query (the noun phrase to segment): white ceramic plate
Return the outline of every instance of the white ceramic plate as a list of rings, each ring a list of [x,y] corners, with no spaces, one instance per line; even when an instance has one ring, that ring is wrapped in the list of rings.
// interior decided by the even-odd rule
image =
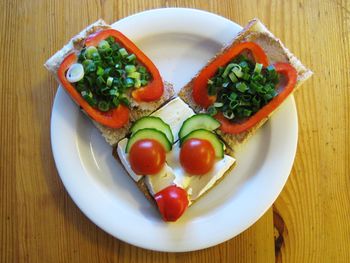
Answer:
[[[216,245],[237,235],[257,221],[272,204],[281,191],[289,175],[294,159],[297,142],[297,116],[294,98],[289,99],[273,117],[249,142],[237,155],[238,167],[216,187],[209,192],[186,212],[182,219],[175,223],[163,223],[156,209],[144,197],[111,154],[111,148],[104,140],[99,133],[60,87],[54,101],[51,124],[51,136],[53,152],[59,174],[67,190],[78,207],[98,226],[117,238],[137,246],[149,249],[163,251],[192,251]],[[174,83],[177,91],[190,80],[196,73],[222,46],[234,37],[241,27],[233,22],[217,15],[197,10],[169,8],[147,11],[128,17],[117,22],[113,26],[131,38],[158,66],[164,79]]]

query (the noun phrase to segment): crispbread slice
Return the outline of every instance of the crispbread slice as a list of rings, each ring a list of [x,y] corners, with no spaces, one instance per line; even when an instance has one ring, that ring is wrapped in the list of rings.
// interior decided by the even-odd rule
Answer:
[[[126,94],[131,102],[131,109],[130,120],[124,127],[117,129],[110,128],[100,124],[92,120],[95,126],[99,129],[103,136],[109,144],[114,145],[121,139],[125,137],[130,127],[132,122],[140,118],[149,114],[154,111],[167,101],[174,96],[173,84],[164,81],[164,91],[163,95],[159,100],[152,102],[145,102],[139,103],[133,100],[130,94]],[[87,27],[74,37],[60,50],[55,53],[52,57],[48,59],[44,65],[55,77],[57,81],[61,84],[58,77],[57,72],[64,58],[69,54],[73,52],[79,52],[84,46],[85,39],[90,35],[100,30],[105,29],[111,28],[106,22],[100,19]]]
[[[236,36],[230,44],[222,49],[213,59],[209,61],[207,65],[218,56],[219,56],[223,53],[230,47],[241,42],[250,41],[255,42],[263,48],[268,57],[271,64],[277,62],[288,62],[296,69],[298,74],[297,83],[294,91],[307,79],[314,73],[305,67],[283,44],[278,38],[277,38],[263,25],[259,19],[255,18],[249,22],[245,28]],[[218,131],[220,135],[231,148],[235,149],[243,143],[263,125],[273,113],[273,111],[268,117],[262,120],[250,129],[239,134],[228,134]],[[180,91],[178,95],[197,112],[206,111],[194,102],[192,95],[193,82],[197,75],[185,86]]]

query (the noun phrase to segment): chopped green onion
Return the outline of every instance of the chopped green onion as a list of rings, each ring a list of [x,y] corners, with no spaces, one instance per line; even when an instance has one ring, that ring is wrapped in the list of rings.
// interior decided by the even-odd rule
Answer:
[[[88,59],[92,59],[93,55],[97,53],[98,54],[97,48],[93,46],[89,46],[86,50],[85,54]]]
[[[236,76],[232,71],[228,76],[233,83],[237,82],[238,80]]]
[[[251,116],[252,112],[251,110],[244,109],[243,112],[243,116],[247,117]]]
[[[208,111],[212,111],[215,109],[223,113],[226,118],[233,120],[240,120],[251,116],[256,113],[259,109],[265,105],[278,94],[275,87],[279,81],[278,74],[272,65],[264,69],[263,64],[251,62],[248,57],[240,54],[225,66],[218,68],[215,76],[208,80],[207,85],[207,89],[208,95],[217,95],[217,99],[214,105],[210,106],[213,108],[208,108]],[[220,107],[215,107],[215,105],[220,105]]]
[[[105,40],[103,40],[99,42],[98,47],[100,49],[104,50],[110,48],[110,44]]]
[[[215,116],[213,115],[217,114],[217,109],[213,106],[209,106],[207,110],[208,114],[212,116]]]
[[[243,82],[240,82],[236,84],[236,89],[240,91],[240,92],[244,92],[248,90],[248,89],[247,85]]]
[[[231,101],[235,101],[237,99],[238,95],[237,93],[233,92],[229,95],[229,100]]]
[[[263,65],[259,63],[257,63],[255,64],[254,73],[260,74],[259,73],[261,72]]]
[[[109,110],[110,106],[109,108],[109,103],[103,100],[102,100],[98,102],[98,109],[105,112]]]
[[[142,74],[143,74],[147,73],[147,69],[145,67],[141,66],[139,66],[137,70],[139,72]]]
[[[235,115],[234,115],[233,111],[228,110],[228,111],[223,112],[224,117],[231,120],[232,119],[233,119]]]
[[[119,97],[114,97],[112,101],[115,107],[116,106],[117,107],[120,103],[120,102],[118,98]]]
[[[136,78],[135,80],[134,87],[137,88],[141,87],[141,83],[140,79]]]
[[[128,62],[134,61],[136,58],[135,54],[132,54],[128,56],[127,59]]]
[[[114,37],[110,36],[105,40],[110,44],[116,43],[115,42],[115,41]]]
[[[129,78],[137,79],[140,79],[140,75],[141,76],[139,72],[132,72],[127,75]]]
[[[91,57],[93,61],[97,61],[101,60],[101,58],[98,52],[97,53],[93,53],[91,56],[93,57]]]
[[[221,102],[216,102],[212,105],[216,108],[219,108],[223,106],[224,104]]]
[[[143,79],[141,81],[141,86],[146,86],[148,83],[148,81]]]
[[[239,70],[241,70],[240,66],[238,64],[234,63],[231,63],[227,65],[224,71],[221,75],[223,78],[227,77],[230,72],[233,68],[239,68]]]
[[[108,77],[106,83],[106,85],[110,87],[111,86],[112,86],[113,81],[113,77]]]
[[[241,67],[239,65],[239,69],[238,67],[234,67],[232,70],[232,71],[238,78],[242,78],[243,74]]]
[[[126,78],[124,82],[124,83],[127,88],[134,86],[134,82],[132,78]]]
[[[119,96],[119,93],[117,89],[114,88],[109,90],[109,95],[114,96]]]
[[[125,68],[126,73],[131,73],[136,71],[136,67],[133,65],[126,65]]]
[[[128,53],[125,48],[120,48],[122,49],[119,49],[118,53],[119,51],[119,53],[122,57],[126,57],[128,54]]]
[[[104,71],[102,67],[98,66],[96,74],[99,76],[103,75]]]

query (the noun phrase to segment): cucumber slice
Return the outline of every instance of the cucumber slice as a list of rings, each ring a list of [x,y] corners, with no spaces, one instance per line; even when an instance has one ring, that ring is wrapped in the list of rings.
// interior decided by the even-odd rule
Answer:
[[[161,118],[153,116],[145,116],[136,121],[133,125],[130,130],[132,134],[136,133],[139,130],[147,128],[155,129],[165,134],[170,143],[173,144],[174,140],[174,139],[170,126],[161,119]]]
[[[179,136],[180,140],[190,133],[191,132],[195,130],[202,129],[210,131],[212,131],[220,127],[220,122],[211,116],[207,114],[196,114],[198,115],[194,115],[186,120],[183,124],[179,132]]]
[[[166,152],[167,152],[171,151],[172,147],[172,145],[167,138],[165,134],[158,130],[149,128],[145,128],[145,129],[138,130],[138,131],[134,133],[128,141],[126,147],[125,151],[127,154],[130,150],[133,144],[138,141],[144,139],[153,139],[159,142],[164,148]]]
[[[209,141],[212,145],[214,149],[215,153],[215,156],[219,158],[223,158],[224,156],[224,145],[213,132],[203,129],[199,129],[191,132],[180,141],[181,145],[187,140],[192,138],[201,139]]]

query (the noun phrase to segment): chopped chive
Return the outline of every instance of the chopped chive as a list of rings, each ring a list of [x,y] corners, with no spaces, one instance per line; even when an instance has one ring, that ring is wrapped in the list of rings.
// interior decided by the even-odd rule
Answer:
[[[131,73],[136,71],[136,67],[133,65],[126,65],[125,68],[126,73]]]
[[[113,77],[108,77],[106,83],[106,85],[110,87],[111,86],[112,86],[113,81]]]
[[[240,91],[240,92],[244,92],[248,90],[248,89],[247,85],[243,82],[240,82],[236,84],[236,89]]]
[[[98,54],[97,48],[93,46],[90,46],[86,49],[85,54],[88,59],[90,59],[94,56],[92,55],[97,53]]]
[[[132,72],[128,74],[127,77],[134,79],[140,79],[140,75],[141,76],[139,72]]]
[[[224,104],[221,102],[216,102],[212,105],[216,108],[219,108],[223,106]]]
[[[255,64],[254,73],[260,74],[259,73],[261,72],[263,65],[259,63],[257,63]]]
[[[136,58],[135,54],[132,54],[128,56],[127,59],[128,62],[134,61]]]
[[[118,53],[119,51],[119,53],[122,57],[126,57],[128,54],[128,53],[125,48],[120,48],[122,49],[119,49]]]
[[[232,71],[231,73],[229,73],[228,77],[229,77],[232,82],[232,83],[236,83],[238,80],[236,76]]]
[[[139,63],[135,54],[129,52],[124,48],[119,45],[113,37],[107,37],[99,42],[97,46],[84,47],[78,55],[78,62],[82,64],[84,69],[84,78],[74,84],[75,88],[90,105],[102,111],[107,111],[118,106],[120,103],[129,106],[130,102],[128,98],[125,94],[129,88],[137,88],[148,85],[151,80],[151,76],[147,68]]]
[[[141,83],[140,79],[136,78],[135,80],[134,87],[137,88],[141,87]]]
[[[208,114],[212,116],[215,116],[213,115],[217,114],[217,109],[213,106],[209,106],[207,110]]]
[[[109,110],[109,103],[103,100],[102,100],[98,102],[98,109],[105,112]]]

